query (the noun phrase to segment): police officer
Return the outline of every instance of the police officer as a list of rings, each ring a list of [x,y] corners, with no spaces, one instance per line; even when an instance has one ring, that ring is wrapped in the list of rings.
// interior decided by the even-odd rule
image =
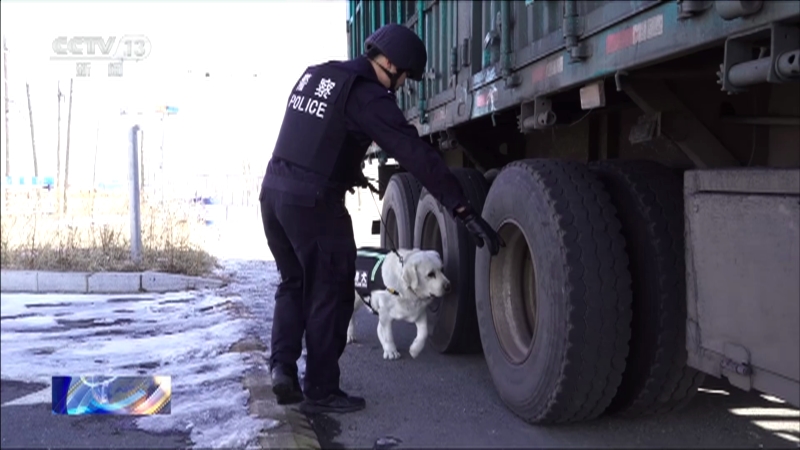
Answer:
[[[340,372],[338,361],[346,346],[346,331],[353,307],[356,249],[351,219],[344,203],[346,191],[365,183],[360,164],[373,140],[420,181],[445,208],[464,223],[480,248],[485,244],[494,256],[505,243],[468,203],[456,179],[446,166],[440,154],[419,137],[416,128],[409,124],[396,103],[395,92],[407,79],[421,80],[427,61],[427,52],[421,39],[409,28],[391,23],[374,32],[365,42],[366,54],[349,61],[332,61],[308,68],[296,83],[288,99],[286,112],[274,150],[263,180],[260,197],[264,230],[281,277],[275,296],[270,364],[274,392],[280,404],[303,402],[300,409],[306,413],[358,411],[366,406],[363,398],[348,395],[339,388]],[[299,382],[296,362],[301,355],[304,331],[307,351],[307,369],[302,390]]]

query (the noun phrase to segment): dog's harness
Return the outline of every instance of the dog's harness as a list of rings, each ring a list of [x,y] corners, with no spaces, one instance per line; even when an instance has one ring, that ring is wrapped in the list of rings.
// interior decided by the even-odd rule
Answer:
[[[370,309],[373,314],[378,314],[371,303],[371,292],[378,290],[385,290],[394,295],[400,295],[395,289],[387,287],[384,282],[381,269],[386,257],[390,253],[395,253],[400,260],[401,266],[403,263],[403,259],[396,250],[390,250],[374,247],[364,247],[357,250],[356,263],[355,288],[356,292],[363,303]]]
[[[387,233],[386,237],[391,242],[393,249],[386,249],[374,247],[364,247],[357,250],[355,286],[357,294],[361,300],[370,310],[374,315],[378,315],[378,313],[371,304],[371,292],[375,289],[370,285],[375,286],[375,280],[377,276],[381,287],[376,289],[385,290],[396,296],[400,295],[396,290],[386,287],[383,281],[381,267],[386,257],[390,253],[394,253],[397,257],[401,267],[404,265],[404,259],[396,249],[397,247],[392,238]],[[368,188],[375,204],[381,223],[386,226],[374,195],[380,191],[371,183],[369,178],[364,177],[364,182]]]

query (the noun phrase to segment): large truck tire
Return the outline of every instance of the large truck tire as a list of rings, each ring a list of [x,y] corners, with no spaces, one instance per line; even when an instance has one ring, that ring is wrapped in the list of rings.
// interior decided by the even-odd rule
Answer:
[[[475,245],[464,225],[455,219],[427,190],[423,189],[417,209],[414,230],[414,247],[438,251],[442,257],[445,273],[454,288],[451,293],[443,298],[434,300],[429,307],[429,321],[432,327],[429,339],[432,347],[440,353],[480,353],[481,345],[475,309],[474,271]],[[488,191],[488,182],[478,170],[467,168],[451,169],[459,182],[469,202],[476,211],[481,211]]]
[[[381,215],[382,219],[380,238],[380,246],[387,249],[408,248],[413,247],[415,213],[420,196],[422,187],[413,175],[404,172],[394,174],[387,184],[383,199]]]
[[[501,171],[489,191],[483,211],[483,218],[500,233],[507,245],[493,258],[485,248],[477,252],[475,274],[477,314],[485,358],[497,392],[507,407],[526,422],[540,424],[574,422],[596,418],[604,412],[616,394],[625,368],[630,332],[632,292],[625,243],[610,197],[599,180],[583,164],[558,160],[533,159],[513,162]]]
[[[689,403],[704,380],[704,374],[687,366],[686,333],[686,297],[683,186],[682,179],[675,171],[657,163],[646,161],[604,161],[590,165],[590,169],[600,177],[611,197],[622,225],[632,278],[633,299],[632,308],[633,314],[630,350],[620,388],[606,413],[624,416],[639,416],[663,413],[679,409]]]

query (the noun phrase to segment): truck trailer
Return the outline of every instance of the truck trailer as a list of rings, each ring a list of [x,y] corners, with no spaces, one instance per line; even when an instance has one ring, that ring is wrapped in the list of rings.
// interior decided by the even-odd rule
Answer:
[[[366,36],[385,23],[401,23],[413,29],[427,45],[428,63],[423,81],[406,83],[397,94],[399,106],[424,139],[441,152],[473,205],[502,236],[507,244],[495,258],[473,245],[467,233],[414,178],[374,145],[367,157],[378,161],[382,221],[373,223],[373,234],[380,233],[381,245],[433,249],[441,253],[454,293],[430,305],[431,346],[441,354],[483,352],[496,392],[508,408],[530,424],[551,424],[591,420],[601,415],[638,416],[670,412],[686,406],[708,375],[727,379],[733,386],[772,395],[800,408],[800,1],[578,0],[474,1],[420,0],[416,1],[349,1],[347,22],[349,57],[363,55]]]

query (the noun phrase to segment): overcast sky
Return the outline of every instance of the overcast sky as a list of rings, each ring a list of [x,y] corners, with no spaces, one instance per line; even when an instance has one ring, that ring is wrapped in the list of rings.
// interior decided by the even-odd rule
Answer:
[[[149,113],[139,121],[149,133],[145,138],[145,151],[157,152],[161,139],[160,125],[150,113],[161,105],[178,106],[179,114],[168,119],[164,149],[167,169],[180,173],[224,172],[241,173],[242,162],[250,162],[255,173],[261,173],[276,139],[288,94],[305,67],[329,59],[347,59],[346,18],[347,2],[343,0],[266,0],[242,2],[160,2],[143,0],[135,2],[52,2],[15,0],[0,3],[3,35],[7,38],[12,160],[12,172],[16,175],[34,175],[25,87],[26,80],[30,85],[40,176],[54,175],[57,131],[57,90],[59,81],[66,96],[75,70],[75,62],[51,61],[53,40],[58,37],[146,35],[153,50],[141,63],[125,63],[122,79],[108,79],[106,62],[92,62],[92,78],[74,78],[70,177],[75,180],[91,178],[96,142],[98,147],[98,172],[105,178],[124,178],[127,172],[119,158],[126,158],[126,123],[121,123],[120,109],[139,110]],[[67,99],[62,108],[62,143],[66,138]],[[2,139],[3,163],[5,167],[5,143]],[[150,152],[146,157],[161,157]]]

